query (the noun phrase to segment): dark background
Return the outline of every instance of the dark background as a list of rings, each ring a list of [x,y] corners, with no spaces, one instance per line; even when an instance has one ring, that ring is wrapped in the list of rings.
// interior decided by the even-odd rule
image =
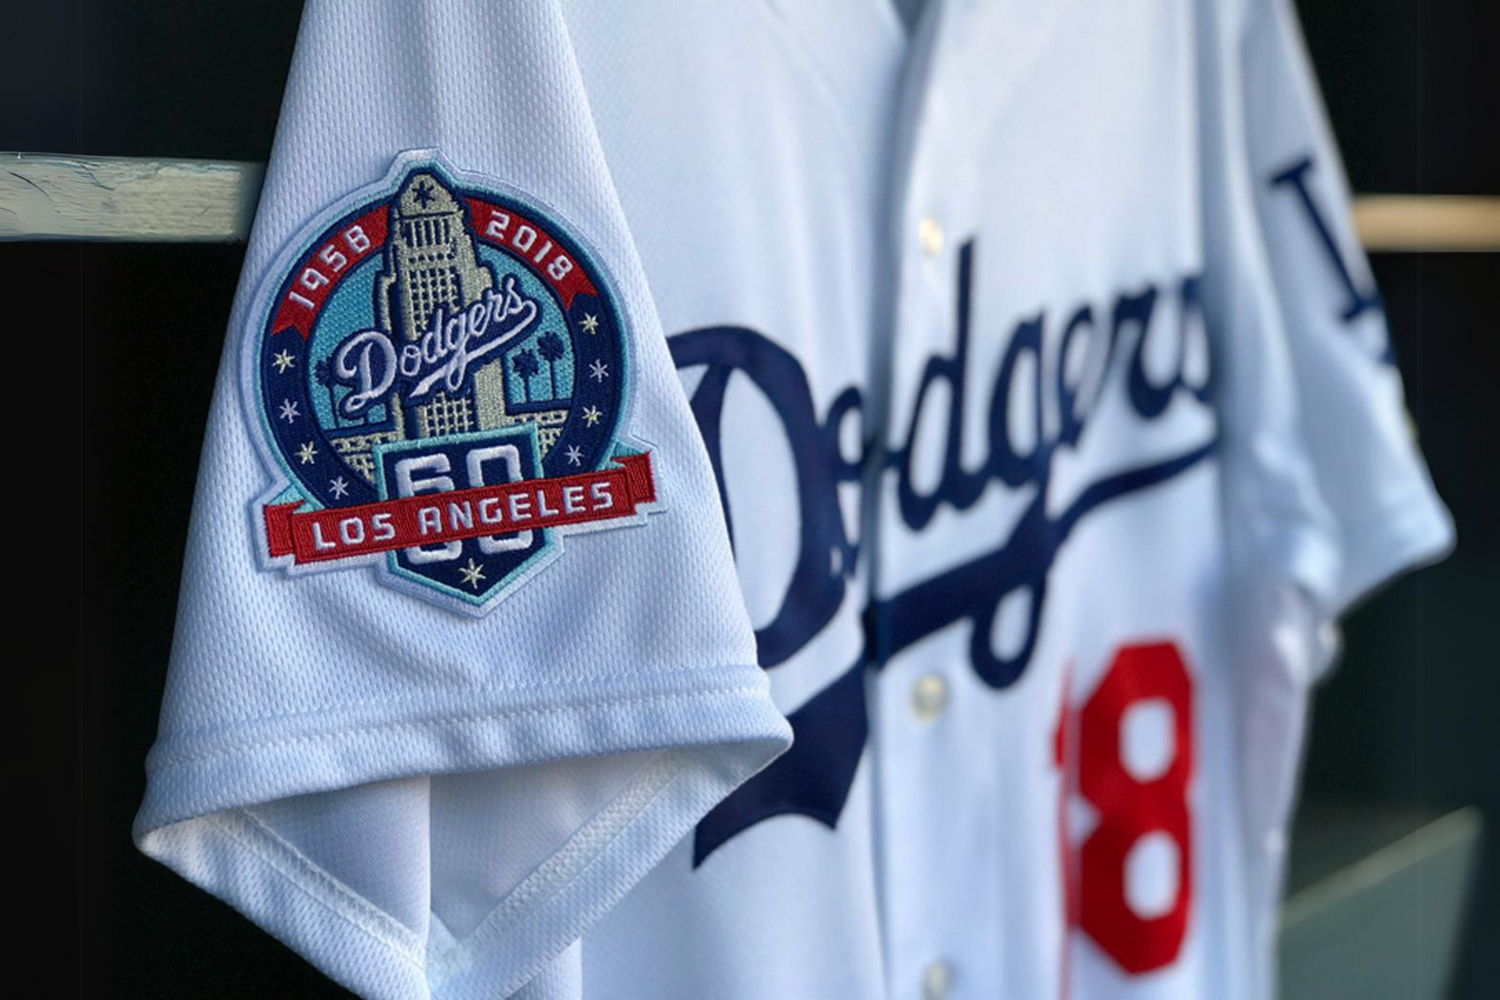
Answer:
[[[16,440],[40,444],[36,454],[13,455],[28,495],[8,539],[20,641],[10,669],[22,682],[10,828],[24,842],[8,852],[19,875],[11,908],[27,918],[11,983],[33,983],[35,995],[106,997],[255,997],[344,995],[303,962],[223,905],[133,851],[128,828],[143,791],[143,758],[154,736],[199,446],[243,248],[235,246],[0,244],[7,351],[11,407],[35,421]],[[1416,423],[1436,482],[1458,523],[1459,549],[1446,563],[1408,577],[1365,603],[1346,623],[1347,656],[1318,698],[1303,795],[1310,808],[1348,802],[1434,812],[1475,803],[1486,812],[1487,840],[1454,996],[1472,1000],[1500,995],[1500,691],[1497,505],[1496,295],[1500,292],[1500,254],[1383,254],[1374,259]],[[69,153],[264,160],[270,148],[299,13],[297,3],[109,2],[102,0],[27,1],[9,11],[0,44],[0,149]],[[1499,193],[1495,4],[1480,0],[1301,0],[1304,26],[1355,191],[1400,193]],[[52,514],[79,518],[72,536],[35,519]]]

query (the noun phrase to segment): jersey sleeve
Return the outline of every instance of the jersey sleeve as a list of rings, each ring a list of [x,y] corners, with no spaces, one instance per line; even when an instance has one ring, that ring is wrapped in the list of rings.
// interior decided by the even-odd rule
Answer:
[[[1383,306],[1348,212],[1350,198],[1342,164],[1330,131],[1293,11],[1285,0],[1256,3],[1243,40],[1247,154],[1255,185],[1255,210],[1271,263],[1277,299],[1293,361],[1303,430],[1320,491],[1335,519],[1341,567],[1324,611],[1334,615],[1399,571],[1440,557],[1452,546],[1452,522],[1435,493],[1422,460],[1404,403],[1402,381],[1390,343]]]
[[[1224,417],[1238,520],[1277,524],[1245,548],[1306,592],[1320,618],[1331,621],[1361,596],[1402,570],[1438,558],[1452,545],[1452,522],[1433,489],[1412,431],[1378,293],[1351,224],[1348,189],[1292,12],[1285,0],[1249,0],[1210,11],[1204,18],[1217,33],[1205,55],[1205,203],[1211,237],[1209,253],[1222,321],[1220,348],[1226,360]],[[1290,544],[1259,544],[1272,535],[1296,540]]]
[[[232,905],[346,987],[371,998],[503,998],[567,963],[568,948],[725,795],[790,745],[790,728],[771,702],[736,576],[710,465],[676,375],[600,149],[563,20],[551,0],[355,3],[309,0],[213,396],[186,554],[172,659],[135,838],[141,850]]]
[[[1337,651],[1336,620],[1356,599],[1403,570],[1441,558],[1453,544],[1452,524],[1433,488],[1413,437],[1379,299],[1351,223],[1348,191],[1290,5],[1282,0],[1200,3],[1201,131],[1209,312],[1216,336],[1227,530],[1232,570],[1234,721],[1239,772],[1237,802],[1245,837],[1247,932],[1254,954],[1252,995],[1274,996],[1279,899],[1312,683],[1327,669]]]

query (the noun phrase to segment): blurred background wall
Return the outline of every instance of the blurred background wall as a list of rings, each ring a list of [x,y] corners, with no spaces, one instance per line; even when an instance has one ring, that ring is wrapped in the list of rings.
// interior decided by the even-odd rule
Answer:
[[[202,428],[242,254],[237,246],[0,244],[8,370],[42,391],[41,402],[11,403],[18,422],[48,438],[47,455],[12,454],[12,483],[33,482],[28,465],[45,463],[48,502],[81,518],[76,537],[17,529],[8,543],[23,595],[11,668],[23,685],[10,714],[19,721],[12,823],[24,842],[12,855],[34,939],[20,950],[48,996],[253,997],[274,981],[286,997],[343,996],[300,960],[227,909],[133,852],[127,831],[143,787],[142,761],[154,733]],[[1319,696],[1307,764],[1304,812],[1343,807],[1433,813],[1471,803],[1484,808],[1487,840],[1453,997],[1471,1000],[1500,996],[1500,615],[1496,442],[1500,421],[1495,344],[1500,255],[1382,254],[1374,259],[1417,427],[1437,484],[1459,523],[1458,554],[1372,598],[1347,620],[1345,661]],[[297,3],[71,0],[26,0],[8,9],[0,68],[0,148],[46,152],[262,160],[268,154],[299,12]],[[1298,7],[1356,192],[1500,194],[1497,140],[1496,4],[1486,0],[1301,0]]]
[[[1316,699],[1303,791],[1303,812],[1342,805],[1436,812],[1473,803],[1483,810],[1486,830],[1453,997],[1471,1000],[1500,996],[1500,635],[1500,471],[1500,407],[1496,342],[1500,327],[1500,254],[1382,254],[1372,256],[1415,424],[1437,487],[1457,520],[1458,549],[1446,562],[1399,581],[1358,608],[1346,621],[1344,661]],[[1471,0],[1299,0],[1297,7],[1354,191],[1360,192],[1500,195],[1500,68],[1496,62],[1500,4]]]

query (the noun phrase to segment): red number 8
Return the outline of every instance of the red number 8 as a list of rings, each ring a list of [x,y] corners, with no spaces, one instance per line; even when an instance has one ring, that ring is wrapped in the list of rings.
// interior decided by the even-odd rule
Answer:
[[[1176,959],[1185,937],[1192,894],[1192,835],[1187,793],[1193,765],[1192,681],[1177,646],[1165,642],[1121,647],[1099,685],[1076,715],[1076,778],[1078,794],[1098,812],[1099,822],[1082,844],[1075,862],[1064,830],[1063,841],[1070,916],[1127,974],[1142,974],[1168,965]],[[1177,894],[1169,911],[1144,918],[1132,909],[1126,896],[1126,861],[1141,837],[1157,832],[1167,835],[1176,847],[1178,872]],[[1164,772],[1144,782],[1128,771],[1122,758],[1122,726],[1128,708],[1157,698],[1171,706],[1176,750]],[[1065,763],[1067,738],[1059,728],[1058,760]]]

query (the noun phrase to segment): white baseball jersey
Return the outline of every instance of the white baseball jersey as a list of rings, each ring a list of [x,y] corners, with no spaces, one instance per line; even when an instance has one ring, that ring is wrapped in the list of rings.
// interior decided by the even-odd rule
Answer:
[[[1378,297],[1345,215],[1346,191],[1287,0],[1020,3],[931,0],[909,33],[889,0],[589,3],[553,0],[309,1],[229,333],[203,455],[169,682],[136,841],[362,995],[386,998],[1172,998],[1268,997],[1282,848],[1309,685],[1331,658],[1330,624],[1359,594],[1451,545],[1451,528],[1410,437]]]

